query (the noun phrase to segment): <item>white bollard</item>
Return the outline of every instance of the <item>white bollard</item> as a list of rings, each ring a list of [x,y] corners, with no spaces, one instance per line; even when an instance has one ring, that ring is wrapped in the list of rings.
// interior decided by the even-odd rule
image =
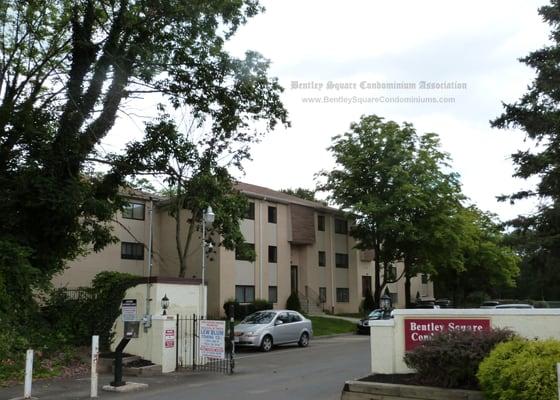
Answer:
[[[559,400],[560,400],[560,363],[557,363],[557,375],[558,391],[558,396]]]
[[[98,380],[97,365],[99,354],[99,336],[95,334],[92,338],[91,362],[91,393],[90,398],[98,398]]]
[[[32,385],[33,360],[34,353],[32,349],[28,349],[26,355],[25,381],[24,386],[24,399],[31,399]]]

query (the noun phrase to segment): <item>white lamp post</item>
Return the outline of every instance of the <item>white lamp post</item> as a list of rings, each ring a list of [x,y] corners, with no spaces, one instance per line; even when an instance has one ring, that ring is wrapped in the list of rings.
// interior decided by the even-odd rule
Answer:
[[[206,318],[207,299],[205,287],[205,272],[206,246],[207,248],[206,239],[206,224],[212,224],[215,218],[215,214],[209,205],[207,209],[203,215],[202,222],[202,269],[201,292],[201,302],[202,306],[201,315],[204,318]]]

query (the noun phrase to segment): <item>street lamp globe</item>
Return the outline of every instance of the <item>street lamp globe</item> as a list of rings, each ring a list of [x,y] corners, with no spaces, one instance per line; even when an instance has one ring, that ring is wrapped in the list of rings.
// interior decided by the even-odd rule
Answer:
[[[215,219],[215,214],[212,209],[209,205],[204,215],[204,222],[208,223],[209,224],[213,223]]]
[[[390,309],[391,307],[391,297],[386,294],[384,294],[380,299],[380,305],[382,309],[386,311]]]
[[[169,306],[169,299],[166,294],[165,294],[163,298],[161,300],[161,306],[163,310],[163,315],[167,315],[167,310]]]

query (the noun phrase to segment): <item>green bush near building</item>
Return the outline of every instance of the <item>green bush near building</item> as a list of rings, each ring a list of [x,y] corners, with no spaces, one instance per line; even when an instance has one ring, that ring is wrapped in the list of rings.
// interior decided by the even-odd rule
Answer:
[[[499,344],[481,364],[477,376],[486,400],[557,400],[557,384],[556,365],[560,360],[560,340],[537,340],[516,339],[505,343]]]

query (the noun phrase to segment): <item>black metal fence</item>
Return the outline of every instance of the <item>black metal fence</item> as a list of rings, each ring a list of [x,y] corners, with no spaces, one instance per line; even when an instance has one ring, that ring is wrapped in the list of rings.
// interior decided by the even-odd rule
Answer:
[[[177,368],[183,368],[195,371],[208,371],[229,374],[233,373],[235,364],[234,355],[234,324],[230,321],[225,321],[224,354],[224,358],[217,358],[204,356],[200,350],[200,325],[203,320],[195,315],[189,317],[177,315],[177,344],[176,348],[177,354]]]

